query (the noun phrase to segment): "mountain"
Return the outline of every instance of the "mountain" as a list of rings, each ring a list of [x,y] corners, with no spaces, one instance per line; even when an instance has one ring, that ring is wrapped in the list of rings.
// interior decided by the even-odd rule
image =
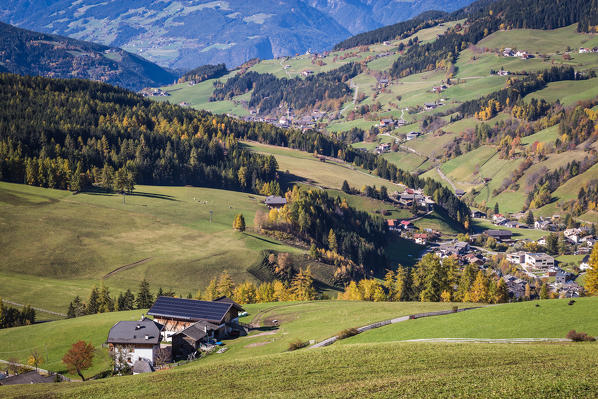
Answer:
[[[102,81],[133,90],[138,90],[144,87],[167,84],[176,79],[176,75],[149,61],[118,48],[110,47],[59,36],[40,33],[22,29],[0,22],[0,72],[9,72],[25,75],[38,75],[50,77],[69,78],[79,78]]]
[[[165,67],[188,70],[203,64],[225,63],[229,67],[237,66],[252,58],[267,59],[311,51],[321,51],[354,34],[406,19],[428,9],[453,10],[471,2],[471,0],[419,0],[407,1],[385,0],[281,0],[275,3],[264,0],[243,1],[239,0],[223,1],[189,0],[115,1],[80,0],[76,2],[64,0],[33,0],[29,1],[7,0],[0,5],[0,20],[24,28],[72,37],[118,47],[142,56]]]

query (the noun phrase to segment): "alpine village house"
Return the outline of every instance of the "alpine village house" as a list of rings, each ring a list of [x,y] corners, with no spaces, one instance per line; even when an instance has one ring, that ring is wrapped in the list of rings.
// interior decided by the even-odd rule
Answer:
[[[172,342],[172,351],[167,358],[185,358],[194,357],[196,353],[202,346],[232,335],[247,334],[247,329],[238,323],[239,312],[245,311],[240,305],[225,296],[212,301],[207,301],[160,296],[150,309],[148,315],[153,316],[153,320],[143,316],[140,321],[120,321],[113,326],[108,335],[107,343],[110,349],[115,355],[115,364],[117,368],[123,361],[133,368],[134,373],[152,371],[161,352],[160,347],[161,342]]]

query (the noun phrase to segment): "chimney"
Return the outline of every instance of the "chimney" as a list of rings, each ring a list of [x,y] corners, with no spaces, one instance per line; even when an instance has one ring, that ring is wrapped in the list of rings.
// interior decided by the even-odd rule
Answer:
[[[149,340],[149,335],[145,335],[145,340]]]
[[[138,323],[135,328],[135,330],[139,330],[141,327],[140,323],[139,325]]]

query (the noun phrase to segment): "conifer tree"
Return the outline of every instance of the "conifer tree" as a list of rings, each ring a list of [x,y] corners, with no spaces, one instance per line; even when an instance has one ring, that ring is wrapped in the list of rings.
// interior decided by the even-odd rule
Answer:
[[[216,290],[218,296],[225,296],[229,298],[233,298],[233,294],[235,286],[231,276],[225,269],[220,275],[218,279]]]
[[[589,260],[589,269],[587,270],[584,284],[585,292],[589,295],[598,295],[598,244],[595,244],[591,253]]]
[[[328,241],[329,249],[334,252],[337,252],[338,250],[338,246],[336,236],[332,228],[331,228],[328,235]]]
[[[505,282],[503,278],[501,277],[498,281],[496,285],[495,297],[494,298],[493,302],[496,303],[505,303],[508,301],[509,297],[508,289]]]
[[[98,313],[100,305],[99,294],[98,288],[94,286],[92,289],[87,305],[87,313],[90,314],[94,314]]]
[[[548,286],[546,282],[543,282],[539,294],[540,299],[548,299],[549,297]]]
[[[312,300],[316,298],[316,293],[315,289],[313,285],[313,279],[309,266],[306,270],[300,268],[299,272],[295,276],[291,282],[290,291],[294,300],[298,300],[303,301]]]
[[[237,214],[235,217],[233,224],[233,229],[237,231],[243,232],[246,228],[244,216],[241,214]]]
[[[526,222],[526,224],[533,227],[535,220],[532,210],[530,209],[527,214],[525,222]]]
[[[217,298],[219,296],[218,294],[217,285],[217,281],[216,279],[212,279],[208,285],[204,293],[203,299],[206,300],[210,301]]]
[[[150,284],[146,279],[142,279],[144,280],[140,283],[139,290],[136,300],[137,309],[141,309],[150,308],[154,302],[154,298],[150,291]]]
[[[477,274],[476,278],[471,288],[469,296],[471,302],[479,303],[488,301],[489,291],[489,282],[487,276],[480,269]]]
[[[499,205],[496,201],[495,203],[494,208],[494,214],[499,214]]]

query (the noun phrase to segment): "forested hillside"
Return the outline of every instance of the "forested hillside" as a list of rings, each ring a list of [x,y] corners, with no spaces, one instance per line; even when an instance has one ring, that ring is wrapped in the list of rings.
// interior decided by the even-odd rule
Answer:
[[[18,28],[0,22],[0,71],[10,72],[25,75],[36,75],[63,78],[81,78],[101,81],[129,89],[136,90],[149,86],[168,84],[175,80],[176,75],[138,56],[119,49],[59,36],[44,34]]]

